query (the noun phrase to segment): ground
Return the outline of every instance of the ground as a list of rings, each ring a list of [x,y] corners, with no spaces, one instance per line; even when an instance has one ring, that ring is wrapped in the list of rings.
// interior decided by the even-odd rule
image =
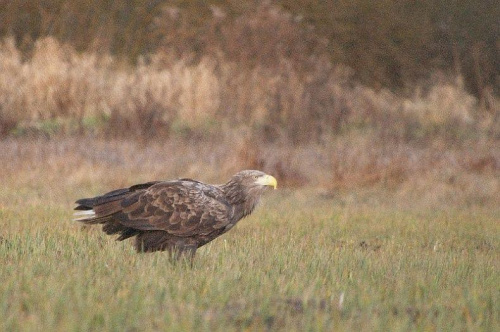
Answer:
[[[423,331],[446,330],[499,331],[500,210],[495,199],[467,204],[431,204],[402,202],[402,198],[383,189],[330,191],[318,188],[282,186],[266,195],[256,212],[226,234],[199,250],[193,267],[185,263],[172,264],[164,253],[136,254],[130,242],[116,242],[96,228],[85,228],[72,221],[73,200],[84,196],[93,195],[125,185],[159,178],[161,171],[150,166],[138,174],[136,164],[115,162],[114,171],[109,171],[114,155],[98,156],[93,153],[77,158],[67,145],[55,145],[49,149],[26,142],[2,142],[4,156],[0,160],[4,173],[0,190],[0,330],[11,331],[49,330],[53,331],[86,330],[148,331],[229,330],[364,330]]]

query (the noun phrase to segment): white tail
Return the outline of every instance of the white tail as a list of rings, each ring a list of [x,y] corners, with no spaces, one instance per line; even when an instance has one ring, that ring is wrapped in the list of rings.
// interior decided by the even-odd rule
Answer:
[[[79,211],[74,213],[74,217],[75,217],[74,221],[80,221],[93,218],[94,216],[95,218],[95,212],[92,210],[87,210],[83,211]],[[79,217],[81,218],[78,218]]]

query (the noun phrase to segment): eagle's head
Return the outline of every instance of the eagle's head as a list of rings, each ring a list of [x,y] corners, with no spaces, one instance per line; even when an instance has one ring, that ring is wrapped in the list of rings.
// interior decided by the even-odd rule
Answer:
[[[277,180],[272,176],[257,170],[245,170],[237,173],[225,184],[222,187],[228,201],[231,204],[241,205],[242,215],[244,216],[249,214],[257,204],[261,196],[268,188],[273,187],[275,190],[277,186]]]
[[[222,186],[229,203],[235,207],[235,218],[238,220],[246,216],[252,212],[258,203],[262,194],[269,188],[272,187],[276,190],[277,184],[277,180],[272,176],[257,170],[245,170],[237,173],[231,178],[229,182]]]
[[[237,173],[233,177],[234,182],[238,183],[246,189],[258,189],[263,190],[270,187],[277,188],[277,180],[272,176],[260,171],[256,170],[245,170]]]

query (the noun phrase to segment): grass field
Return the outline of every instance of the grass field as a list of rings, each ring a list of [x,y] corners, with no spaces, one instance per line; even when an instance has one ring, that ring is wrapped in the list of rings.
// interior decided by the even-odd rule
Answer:
[[[466,204],[443,202],[439,206],[401,201],[401,197],[382,190],[328,193],[312,188],[297,189],[282,187],[268,194],[257,211],[228,233],[199,250],[193,268],[183,263],[171,264],[163,253],[137,255],[129,242],[117,242],[103,235],[98,228],[84,228],[72,221],[72,203],[75,199],[138,182],[177,175],[175,167],[164,174],[156,168],[147,167],[139,173],[140,163],[123,164],[110,154],[98,158],[94,153],[76,160],[71,148],[55,147],[48,152],[37,146],[21,146],[2,143],[0,205],[0,331],[72,331],[95,330],[138,331],[166,330],[173,331],[212,330],[387,331],[496,331],[500,330],[500,211],[497,197]],[[219,179],[213,173],[202,180]]]

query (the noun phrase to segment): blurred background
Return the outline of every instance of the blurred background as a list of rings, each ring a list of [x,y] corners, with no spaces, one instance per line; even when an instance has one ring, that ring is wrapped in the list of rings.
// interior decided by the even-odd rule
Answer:
[[[80,183],[91,168],[100,179],[111,168],[125,175],[114,174],[112,181],[130,185],[140,171],[146,181],[153,177],[190,176],[207,180],[222,180],[242,168],[258,168],[275,175],[285,187],[317,187],[328,197],[340,190],[383,189],[409,198],[419,197],[432,202],[445,201],[474,205],[498,201],[500,160],[499,90],[500,6],[497,1],[477,0],[414,1],[410,0],[250,1],[226,0],[200,1],[124,0],[1,0],[0,5],[0,132],[3,168],[14,173],[26,165],[36,166],[50,159],[53,174],[71,176]]]

